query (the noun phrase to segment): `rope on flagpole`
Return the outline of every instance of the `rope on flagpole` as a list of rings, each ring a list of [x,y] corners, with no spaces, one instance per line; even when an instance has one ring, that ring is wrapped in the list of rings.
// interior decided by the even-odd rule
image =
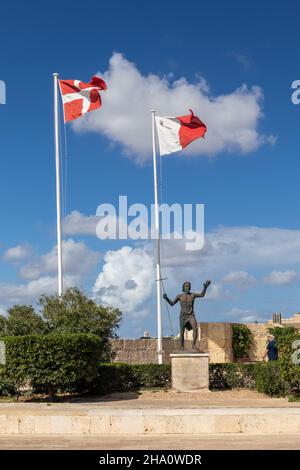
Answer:
[[[163,168],[162,157],[159,151],[159,196],[160,206],[162,205],[163,201]],[[174,347],[176,347],[175,336],[169,306],[166,302],[166,308],[168,317],[171,336],[173,337]],[[162,273],[161,274],[161,279],[159,280],[161,284],[163,293],[166,294],[164,286],[164,279]],[[163,243],[160,244],[161,252],[161,259],[165,258],[164,257]],[[161,265],[163,264],[162,262]]]

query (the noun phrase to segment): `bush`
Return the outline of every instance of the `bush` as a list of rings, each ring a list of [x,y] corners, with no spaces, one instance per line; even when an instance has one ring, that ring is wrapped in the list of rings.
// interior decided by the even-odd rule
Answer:
[[[15,385],[5,377],[3,369],[3,367],[1,367],[0,370],[0,396],[11,396],[16,394],[17,392]]]
[[[157,387],[162,388],[169,388],[171,385],[171,366],[168,364],[158,365],[160,364],[144,364],[140,365],[132,365],[132,370],[136,386],[143,388],[153,388]]]
[[[88,386],[88,392],[96,394],[105,394],[120,391],[118,392],[123,392],[128,391],[135,388],[135,380],[132,372],[132,368],[129,364],[123,363],[101,363],[98,367],[97,371],[97,375],[94,379]]]
[[[170,365],[147,364],[139,365],[132,365],[124,363],[103,363],[99,365],[97,377],[88,385],[88,391],[95,394],[105,394],[115,392],[123,392],[133,390],[140,388],[155,388],[153,387],[168,388],[171,384],[171,369]]]
[[[256,390],[259,392],[264,393],[270,396],[275,396],[279,397],[288,395],[289,387],[287,383],[283,378],[281,373],[281,369],[280,365],[278,361],[270,361],[266,363],[258,363],[256,366]]]
[[[291,335],[278,343],[279,355],[279,362],[282,376],[285,381],[288,382],[291,391],[298,391],[300,388],[300,366],[299,362],[300,356],[300,334]]]
[[[4,338],[6,346],[6,364],[4,367],[4,376],[19,387],[30,381],[34,388],[46,388],[51,397],[58,389],[62,391],[68,391],[77,386],[77,382],[93,380],[97,372],[97,365],[101,352],[100,341],[97,336],[90,334],[50,334],[48,335],[33,335],[14,337],[8,337]]]
[[[66,290],[62,296],[54,295],[50,296],[44,295],[39,299],[40,312],[37,314],[32,306],[20,305],[16,305],[9,309],[7,317],[0,315],[0,337],[12,336],[37,335],[55,333],[65,334],[80,333],[89,333],[97,335],[101,341],[101,348],[102,352],[101,356],[98,360],[110,362],[112,355],[110,339],[115,338],[116,334],[121,318],[121,312],[117,309],[107,306],[98,305],[94,300],[89,298],[79,289],[74,287]]]
[[[300,358],[300,335],[297,329],[292,326],[287,327],[281,327],[269,328],[269,332],[274,335],[278,349],[280,370],[282,378],[288,384],[290,392],[299,391],[300,387],[300,366],[299,362]],[[299,343],[294,343],[299,341]]]
[[[232,342],[233,354],[235,358],[242,358],[248,355],[249,351],[252,341],[252,333],[249,328],[245,325],[241,324],[232,324]]]
[[[255,368],[256,364],[251,364],[223,363],[221,364],[210,364],[209,369],[209,383],[211,389],[216,389],[223,390],[221,389],[244,388],[255,388]]]

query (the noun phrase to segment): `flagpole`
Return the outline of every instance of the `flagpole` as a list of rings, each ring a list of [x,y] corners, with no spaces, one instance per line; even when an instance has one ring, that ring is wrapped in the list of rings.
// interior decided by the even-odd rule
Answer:
[[[55,150],[56,179],[56,198],[57,220],[57,257],[58,279],[58,295],[61,296],[63,292],[63,281],[62,258],[62,240],[61,217],[61,200],[60,167],[59,140],[59,120],[58,81],[58,73],[53,73],[54,83],[54,116]]]
[[[157,243],[156,258],[156,281],[157,303],[157,343],[158,363],[161,364],[163,363],[163,357],[162,334],[162,323],[161,300],[161,279],[160,256],[160,239],[159,216],[158,194],[157,173],[156,143],[155,130],[155,110],[151,110],[152,118],[152,136],[153,158],[154,184],[154,191],[155,213],[155,235]]]

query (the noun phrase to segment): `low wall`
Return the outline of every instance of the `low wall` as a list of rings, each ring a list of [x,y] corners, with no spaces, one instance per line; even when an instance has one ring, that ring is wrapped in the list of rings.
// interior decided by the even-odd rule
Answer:
[[[210,363],[226,363],[234,361],[232,349],[232,323],[218,322],[201,322],[199,325],[198,346],[201,351],[210,354]],[[125,362],[131,364],[157,363],[157,340],[154,338],[146,339],[116,339],[111,342],[114,355],[114,362]],[[246,325],[252,333],[253,341],[249,353],[249,361],[262,361],[265,352],[268,332],[268,329],[275,324],[267,322],[267,324],[247,323]],[[163,338],[164,363],[170,363],[169,355],[175,351],[179,351],[179,339]],[[186,349],[191,349],[192,340],[192,331],[186,331],[185,337],[186,345]],[[290,326],[294,326],[300,330],[300,323],[295,323]]]
[[[131,364],[136,364],[157,363],[157,340],[154,338],[148,338],[146,339],[116,339],[111,341],[112,348],[114,356],[113,361],[116,362],[123,362]],[[170,363],[170,354],[179,349],[179,339],[165,338],[163,340],[164,363]],[[191,345],[191,341],[187,341],[188,349]]]

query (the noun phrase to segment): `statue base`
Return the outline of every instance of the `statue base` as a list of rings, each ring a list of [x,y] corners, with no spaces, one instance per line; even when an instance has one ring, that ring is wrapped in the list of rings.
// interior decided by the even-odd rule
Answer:
[[[172,381],[172,386],[173,390],[181,392],[209,392],[209,354],[196,352],[183,351],[170,354],[171,361]]]

